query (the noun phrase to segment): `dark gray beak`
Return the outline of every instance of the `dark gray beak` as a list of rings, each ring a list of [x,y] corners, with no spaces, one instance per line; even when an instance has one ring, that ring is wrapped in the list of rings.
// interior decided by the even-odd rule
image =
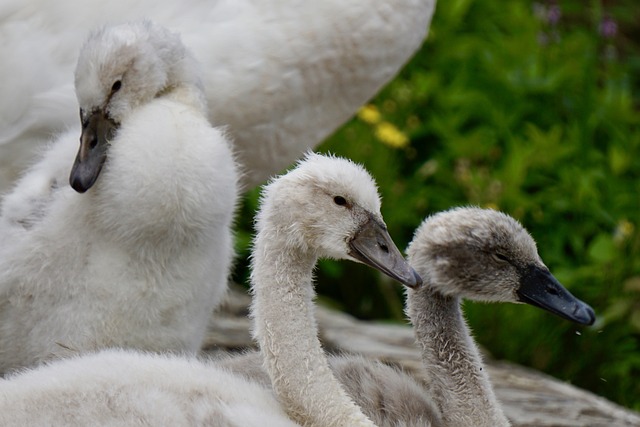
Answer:
[[[371,217],[358,231],[348,243],[350,250],[349,255],[363,263],[380,271],[403,284],[411,288],[416,288],[422,285],[422,279],[412,267],[407,262],[401,254],[389,235],[385,225]]]
[[[80,139],[80,147],[70,174],[70,186],[80,193],[83,193],[92,187],[99,175],[107,156],[107,150],[109,141],[113,138],[118,127],[116,123],[105,114],[101,109],[92,113],[82,124],[82,131]]]
[[[593,309],[588,305],[575,297],[557,281],[557,280],[548,270],[535,266],[531,266],[525,270],[522,276],[520,288],[516,291],[519,301],[533,305],[548,311],[566,319],[585,325],[592,325],[595,321],[595,314]]]

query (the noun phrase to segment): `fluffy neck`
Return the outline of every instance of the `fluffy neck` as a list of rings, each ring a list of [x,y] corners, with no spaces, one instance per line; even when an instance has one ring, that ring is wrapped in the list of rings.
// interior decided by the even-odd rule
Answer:
[[[254,319],[254,333],[259,343],[266,367],[279,400],[291,418],[304,426],[373,426],[372,422],[367,418],[346,394],[332,373],[318,338],[317,326],[313,311],[313,299],[315,295],[312,280],[312,271],[317,258],[298,249],[279,245],[274,234],[269,236],[260,233],[255,241],[252,278],[253,294],[252,315]]]
[[[454,425],[460,427],[497,427],[510,425],[499,406],[476,345],[472,338],[460,308],[460,298],[448,297],[433,291],[426,282],[423,288],[417,291],[409,291],[408,300],[408,313],[413,324],[417,340],[421,350],[426,376],[426,386],[441,412],[445,425]]]
[[[165,97],[189,106],[193,107],[203,115],[207,115],[208,109],[203,85],[199,76],[203,74],[203,70],[200,64],[186,51],[183,56],[177,61],[168,59],[166,66],[168,70],[168,83],[164,90],[156,96],[159,97]]]
[[[186,82],[172,86],[158,95],[158,98],[163,98],[170,99],[185,105],[186,106],[191,107],[203,115],[207,115],[207,108],[206,101],[203,90],[196,83]]]

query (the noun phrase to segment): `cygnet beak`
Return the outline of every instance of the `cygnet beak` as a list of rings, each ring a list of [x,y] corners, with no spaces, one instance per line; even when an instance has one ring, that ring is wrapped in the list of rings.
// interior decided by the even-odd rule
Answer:
[[[80,193],[83,193],[92,187],[99,175],[107,156],[107,150],[109,142],[115,135],[118,125],[101,110],[95,110],[82,124],[82,131],[80,139],[80,147],[70,174],[70,186]]]
[[[406,286],[412,288],[416,288],[422,285],[422,279],[418,274],[406,261],[392,240],[384,224],[372,217],[361,227],[348,243],[350,249],[349,255],[359,261],[382,272]]]
[[[592,325],[595,321],[595,314],[593,309],[587,304],[573,296],[567,289],[563,287],[553,275],[548,270],[535,266],[530,266],[523,274],[520,287],[516,292],[520,301],[536,306],[569,320],[585,325]]]

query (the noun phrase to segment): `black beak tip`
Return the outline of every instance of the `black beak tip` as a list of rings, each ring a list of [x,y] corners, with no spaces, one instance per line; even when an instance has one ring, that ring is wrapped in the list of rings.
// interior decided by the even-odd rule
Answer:
[[[81,194],[86,192],[88,188],[82,184],[79,180],[75,179],[72,177],[70,177],[70,185],[76,192],[81,193]]]
[[[84,169],[82,165],[75,164],[69,177],[69,184],[76,192],[80,193],[84,193],[93,186],[97,178],[93,176],[87,176],[83,173]]]
[[[584,325],[588,325],[589,326],[594,324],[596,319],[595,313],[593,309],[589,305],[585,304],[577,304],[574,310],[574,317],[576,321]]]

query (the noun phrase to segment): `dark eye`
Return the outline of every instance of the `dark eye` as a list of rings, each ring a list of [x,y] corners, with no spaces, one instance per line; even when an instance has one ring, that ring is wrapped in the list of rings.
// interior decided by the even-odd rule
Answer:
[[[333,199],[336,204],[340,206],[345,206],[347,203],[346,199],[344,197],[340,196],[335,196],[334,199]]]
[[[118,81],[114,82],[111,89],[112,93],[114,93],[118,91],[121,88],[122,84],[121,80],[116,80]]]
[[[493,255],[492,256],[496,261],[504,263],[510,261],[508,257],[505,255],[499,252],[495,252],[491,254]]]

